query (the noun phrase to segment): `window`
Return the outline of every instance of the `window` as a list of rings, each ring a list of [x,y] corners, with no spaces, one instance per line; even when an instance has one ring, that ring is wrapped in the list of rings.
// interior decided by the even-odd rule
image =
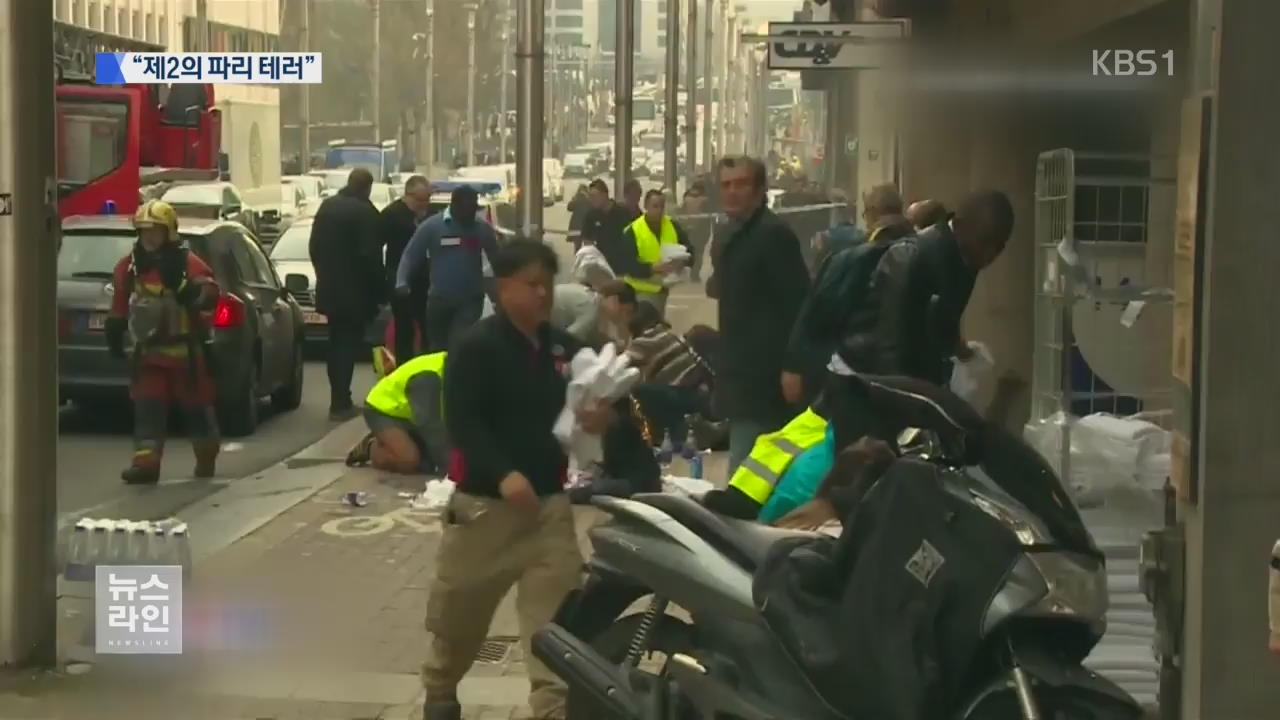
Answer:
[[[575,33],[557,33],[554,37],[554,41],[556,44],[568,46],[578,46],[583,44],[583,35]]]
[[[157,42],[157,32],[156,21],[154,13],[148,12],[146,20],[146,26],[145,41],[153,43]]]
[[[75,279],[79,278],[109,280],[117,263],[130,252],[137,238],[134,233],[114,233],[107,231],[95,231],[93,232],[72,232],[64,234],[58,251],[57,266],[57,275],[59,279]]]
[[[558,15],[556,18],[556,26],[562,28],[583,28],[583,19],[581,15]]]
[[[663,48],[667,47],[667,38],[664,34],[657,37],[657,43],[658,47]]]
[[[129,12],[125,9],[122,8],[117,11],[117,24],[116,33],[120,35],[128,35]]]
[[[168,20],[167,16],[162,14],[159,19],[158,36],[158,43],[168,49],[169,37],[169,33]]]
[[[270,261],[248,234],[242,234],[243,241],[237,245],[245,247],[250,256],[257,277],[263,278],[263,284],[275,289],[279,287],[275,272]]]
[[[102,31],[110,33],[117,33],[117,15],[109,10],[104,8],[102,15]]]
[[[141,10],[134,10],[132,14],[132,23],[130,35],[135,38],[145,36],[145,28],[143,25]]]
[[[91,1],[87,3],[87,16],[82,17],[81,13],[86,7],[84,0],[73,0],[72,22],[93,29],[102,29],[102,18],[99,8],[99,3],[95,1]]]
[[[584,4],[583,0],[555,0],[555,7],[559,10],[584,10]]]
[[[69,184],[74,187],[80,187],[106,175],[120,167],[124,163],[128,145],[128,109],[125,103],[82,99],[58,99],[57,104],[57,156],[59,185]]]
[[[202,184],[193,184],[189,185],[175,185],[164,192],[161,199],[169,203],[177,205],[190,205],[217,206],[221,204],[220,188],[216,185]]]
[[[300,260],[310,261],[310,251],[309,246],[312,223],[295,223],[274,243],[271,249],[272,258],[279,261]]]
[[[667,19],[664,17],[660,17],[658,20],[658,30],[661,32],[665,32],[667,29]]]
[[[230,243],[234,259],[241,279],[247,283],[259,285],[271,285],[270,280],[262,274],[262,270],[255,262],[252,251],[256,249],[252,240],[237,232],[234,239]]]

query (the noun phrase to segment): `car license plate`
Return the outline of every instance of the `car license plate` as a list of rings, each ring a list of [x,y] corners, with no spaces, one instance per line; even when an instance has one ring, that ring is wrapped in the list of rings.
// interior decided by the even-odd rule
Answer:
[[[107,313],[90,313],[88,316],[87,326],[89,331],[99,331],[104,330],[107,317]]]
[[[327,317],[323,314],[311,312],[304,313],[304,323],[308,325],[327,325]]]

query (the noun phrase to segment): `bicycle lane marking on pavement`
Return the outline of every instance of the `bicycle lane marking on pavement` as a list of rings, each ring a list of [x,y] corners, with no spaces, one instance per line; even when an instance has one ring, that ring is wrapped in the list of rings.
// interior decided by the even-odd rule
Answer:
[[[436,516],[410,507],[402,507],[380,515],[350,515],[331,519],[323,524],[320,529],[324,533],[332,536],[349,538],[356,537],[365,537],[385,533],[401,525],[422,535],[441,531]]]

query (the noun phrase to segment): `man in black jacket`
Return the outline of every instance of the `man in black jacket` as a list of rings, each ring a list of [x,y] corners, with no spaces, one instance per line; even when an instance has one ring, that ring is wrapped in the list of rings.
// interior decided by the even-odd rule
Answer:
[[[730,420],[730,475],[749,453],[758,435],[779,428],[795,415],[801,399],[801,375],[790,371],[804,367],[800,360],[787,358],[788,340],[801,305],[809,290],[809,275],[798,240],[788,226],[765,206],[766,170],[761,161],[746,157],[727,157],[719,163],[721,204],[730,221],[713,254],[713,276],[709,283],[718,298],[718,323],[724,349],[716,386],[716,409]]]
[[[519,622],[530,679],[530,706],[536,718],[564,718],[566,693],[563,683],[531,654],[531,635],[551,620],[566,595],[580,583],[582,565],[569,498],[562,492],[569,459],[551,430],[566,402],[568,365],[577,349],[577,340],[549,325],[558,260],[548,245],[518,238],[503,246],[491,260],[497,283],[498,312],[463,331],[449,355],[445,371],[446,424],[453,444],[449,474],[457,485],[447,510],[427,606],[426,626],[430,634],[429,654],[421,672],[425,695],[424,720],[462,720],[457,688],[484,643],[496,608],[513,585],[518,585]],[[600,435],[618,419],[611,407],[597,405],[575,408],[583,431]]]
[[[384,297],[385,279],[379,239],[377,233],[379,214],[369,199],[373,181],[373,174],[363,168],[351,171],[346,187],[322,203],[313,223],[310,239],[310,255],[316,275],[316,309],[327,317],[329,330],[328,375],[331,390],[330,419],[337,421],[353,418],[357,413],[351,398],[350,388],[355,362],[364,341],[364,331],[368,322],[374,318]]]
[[[396,278],[401,258],[419,223],[430,215],[431,184],[424,176],[414,175],[406,181],[404,195],[389,205],[380,213],[379,236],[386,248],[386,288],[391,297],[395,335],[395,362],[400,365],[416,356],[420,348],[414,338],[420,338],[422,348],[427,347],[425,311],[427,296],[430,284],[429,258],[411,280],[410,291],[406,296],[395,295]]]

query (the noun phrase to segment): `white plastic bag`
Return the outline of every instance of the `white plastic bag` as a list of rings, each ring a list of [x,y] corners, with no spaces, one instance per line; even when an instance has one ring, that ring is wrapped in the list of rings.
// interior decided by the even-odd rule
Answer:
[[[617,277],[600,249],[592,244],[584,243],[575,255],[572,268],[571,275],[575,282],[586,284],[594,287]]]
[[[687,248],[679,244],[662,244],[660,248],[660,263],[665,263],[673,261],[685,261],[685,266],[676,271],[665,274],[662,278],[662,282],[665,287],[671,287],[677,285],[691,277],[691,273],[688,267],[688,262],[692,257]]]
[[[982,342],[969,342],[968,346],[973,353],[972,357],[966,361],[955,358],[950,385],[951,391],[972,405],[977,405],[983,389],[989,385],[994,369],[994,361],[988,348]]]
[[[1079,419],[1070,418],[1070,479],[1064,479],[1069,490],[1080,504],[1102,503],[1109,494],[1160,490],[1168,476],[1169,460],[1169,433],[1156,425],[1142,419],[1095,413]],[[1024,430],[1024,437],[1061,476],[1063,421],[1061,412],[1046,419],[1029,423]]]
[[[626,394],[639,379],[639,371],[631,367],[626,353],[619,354],[613,344],[609,342],[598,354],[590,348],[585,348],[576,354],[570,364],[571,378],[566,391],[566,402],[553,428],[553,433],[579,469],[603,463],[603,444],[600,436],[585,433],[577,421],[576,410],[590,403],[614,401]]]

